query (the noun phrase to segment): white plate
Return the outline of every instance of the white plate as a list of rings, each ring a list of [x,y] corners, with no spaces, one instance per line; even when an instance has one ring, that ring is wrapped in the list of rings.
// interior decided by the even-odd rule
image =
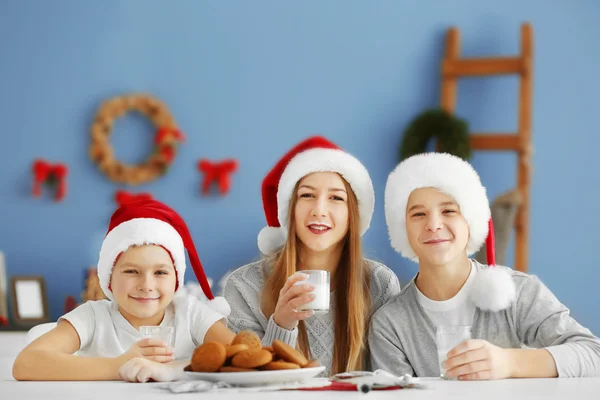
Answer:
[[[279,383],[298,382],[310,379],[314,377],[326,369],[323,365],[319,367],[269,371],[243,372],[221,373],[209,373],[185,371],[189,378],[195,380],[203,380],[213,382],[222,382],[234,385],[245,386],[253,386]]]

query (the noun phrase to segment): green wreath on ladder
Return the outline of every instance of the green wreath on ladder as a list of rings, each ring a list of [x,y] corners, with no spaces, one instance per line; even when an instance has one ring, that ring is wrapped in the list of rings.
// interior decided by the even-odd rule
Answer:
[[[439,145],[436,151],[448,153],[459,157],[465,160],[470,160],[472,152],[471,149],[467,122],[453,115],[442,109],[428,109],[419,115],[409,124],[404,133],[400,150],[400,161],[414,155],[426,152],[429,141],[434,138],[438,141]]]

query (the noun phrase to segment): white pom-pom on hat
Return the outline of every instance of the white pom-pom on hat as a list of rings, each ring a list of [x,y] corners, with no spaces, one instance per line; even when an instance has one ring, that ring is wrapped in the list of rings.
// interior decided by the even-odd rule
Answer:
[[[285,243],[287,236],[287,232],[281,227],[273,227],[267,226],[262,228],[258,236],[258,245],[259,249],[263,254],[268,255],[273,254],[283,247]]]
[[[495,260],[495,251],[494,228],[492,219],[490,218],[488,224],[489,230],[486,242],[486,253],[488,268],[478,272],[475,276],[473,285],[471,287],[470,297],[474,304],[481,309],[496,312],[508,308],[514,300],[516,295],[516,288],[512,277],[507,267],[501,266],[497,266]]]

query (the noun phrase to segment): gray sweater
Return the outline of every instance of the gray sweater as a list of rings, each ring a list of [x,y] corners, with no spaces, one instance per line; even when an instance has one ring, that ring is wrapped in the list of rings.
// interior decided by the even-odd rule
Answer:
[[[267,277],[270,268],[268,258],[242,267],[233,272],[228,279],[224,291],[224,296],[229,303],[232,311],[228,318],[228,327],[236,333],[243,330],[252,330],[262,337],[263,345],[270,345],[274,339],[279,339],[295,347],[298,333],[297,328],[292,331],[286,330],[275,323],[272,316],[266,317],[260,309],[260,294]],[[335,296],[331,296],[330,313],[323,315],[316,315],[305,320],[311,352],[313,357],[317,359],[326,367],[326,371],[321,375],[326,376],[330,374],[333,356],[334,332],[333,311],[335,307]],[[400,292],[400,285],[396,275],[388,267],[367,259],[367,264],[371,272],[371,296],[373,313],[385,303]]]
[[[517,300],[507,309],[497,312],[476,310],[472,326],[472,338],[482,339],[502,348],[544,348],[549,351],[555,360],[559,377],[575,377],[600,376],[600,340],[571,317],[568,310],[537,277],[509,269],[516,286]],[[435,377],[440,375],[435,338],[435,327],[422,308],[417,298],[414,278],[401,292],[398,296],[383,307],[373,316],[369,337],[372,369],[383,369],[397,375],[408,373],[414,376]],[[475,262],[479,270],[489,267]]]

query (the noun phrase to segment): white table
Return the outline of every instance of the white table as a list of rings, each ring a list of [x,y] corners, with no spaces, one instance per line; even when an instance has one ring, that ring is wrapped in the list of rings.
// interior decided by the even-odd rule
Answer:
[[[12,364],[19,351],[25,346],[26,338],[26,332],[0,332],[0,382],[7,379],[12,379]]]
[[[158,388],[156,383],[139,384],[120,382],[28,382],[0,381],[0,394],[3,399],[23,398],[62,399],[76,398],[87,399],[131,400],[143,396],[144,400],[161,399],[174,396],[178,399],[190,399],[209,398],[238,400],[243,399],[253,400],[276,399],[285,396],[285,400],[304,399],[316,400],[325,399],[358,398],[385,399],[439,399],[454,398],[480,400],[557,399],[596,400],[600,399],[600,378],[579,378],[577,379],[532,379],[472,382],[444,381],[437,379],[425,380],[429,387],[425,389],[404,389],[392,391],[373,391],[367,394],[356,392],[317,391],[313,392],[302,391],[229,393],[191,393],[175,394]]]
[[[370,398],[371,399],[435,399],[458,398],[462,400],[484,400],[555,399],[600,400],[600,378],[558,379],[532,379],[472,382],[445,381],[437,379],[428,379],[422,380],[428,385],[428,389],[406,389],[391,391],[373,391],[367,394],[356,392],[314,391],[302,391],[234,393],[195,393],[175,394],[158,388],[156,383],[139,384],[120,382],[17,382],[12,379],[11,371],[14,358],[24,344],[24,334],[13,334],[1,333],[0,338],[0,396],[1,400],[14,398],[71,399],[131,400],[144,396],[144,400],[161,399],[173,396],[178,399],[207,399],[256,400],[275,399],[285,395],[286,400],[300,399],[305,400]]]

